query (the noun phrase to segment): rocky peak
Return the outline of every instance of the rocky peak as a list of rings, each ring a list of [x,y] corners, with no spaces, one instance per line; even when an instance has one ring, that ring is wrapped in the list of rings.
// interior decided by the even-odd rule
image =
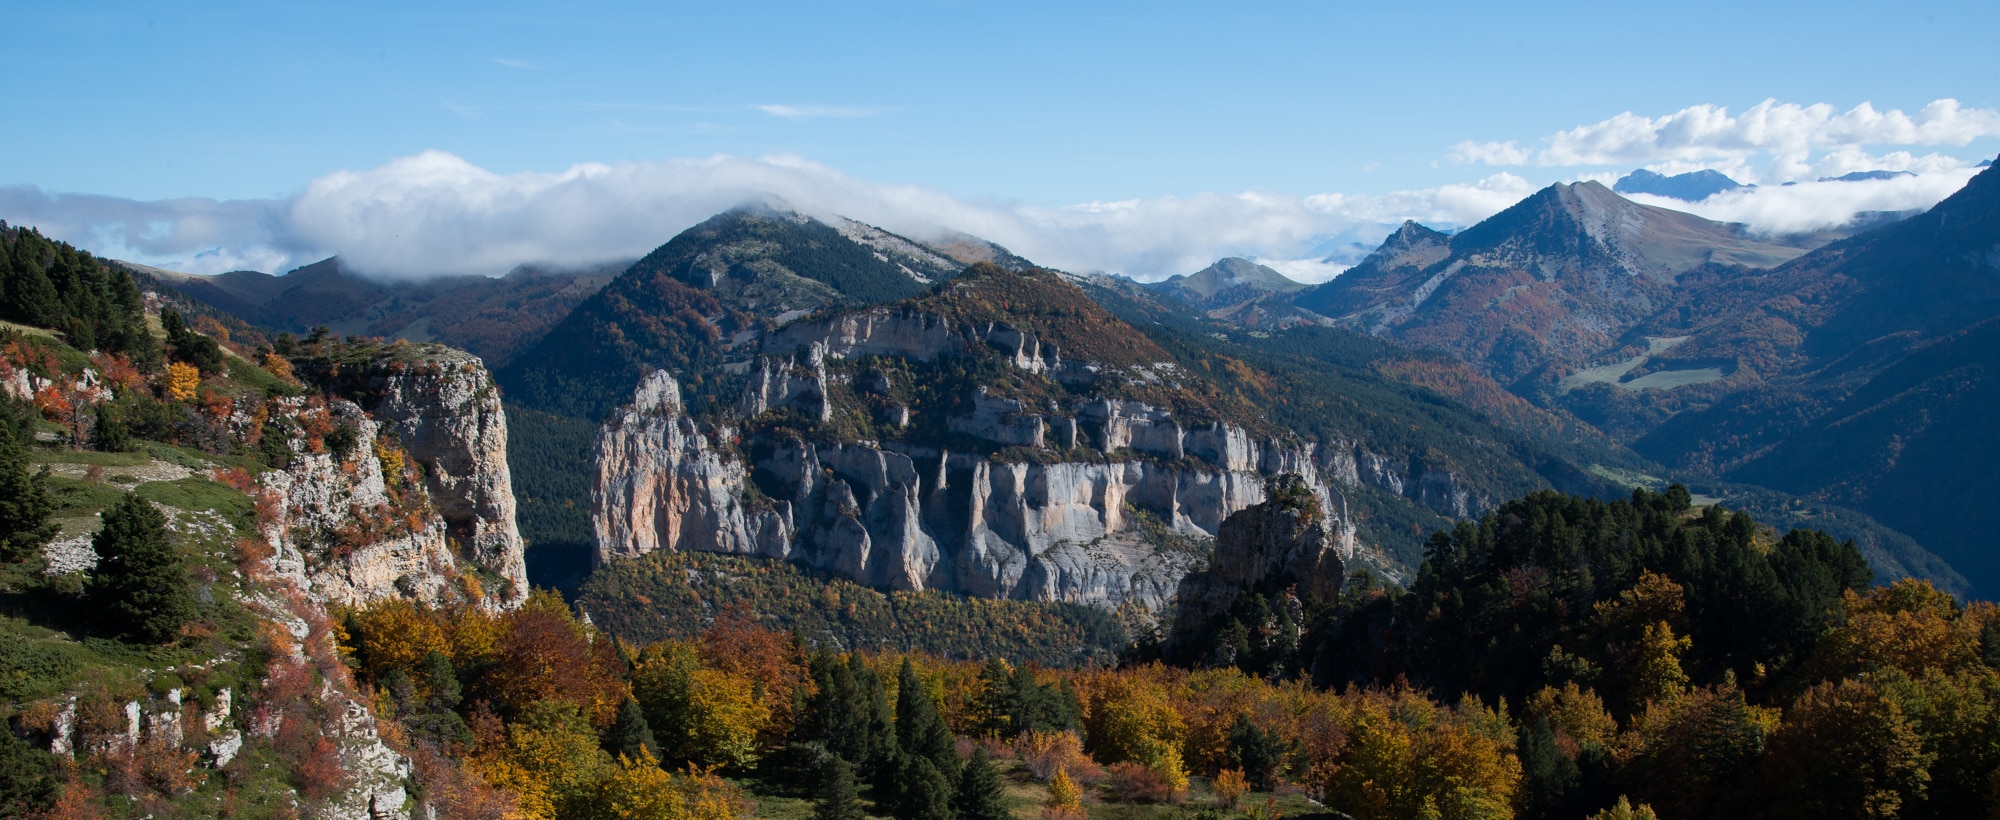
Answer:
[[[1338,594],[1344,577],[1342,539],[1314,487],[1298,475],[1279,475],[1266,483],[1267,500],[1234,513],[1222,522],[1208,569],[1182,578],[1178,593],[1179,608],[1174,631],[1175,639],[1191,639],[1216,616],[1225,613],[1246,592],[1291,594],[1304,599],[1328,600]]]

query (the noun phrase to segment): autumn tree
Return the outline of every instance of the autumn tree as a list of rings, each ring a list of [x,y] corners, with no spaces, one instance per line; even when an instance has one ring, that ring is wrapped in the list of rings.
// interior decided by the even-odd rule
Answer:
[[[56,506],[48,487],[50,474],[46,465],[37,471],[30,472],[26,448],[16,438],[12,424],[0,424],[0,561],[18,561],[37,553],[58,531],[58,526],[51,518]]]
[[[196,366],[183,362],[170,362],[167,367],[165,377],[164,392],[169,399],[179,402],[190,402],[196,398],[200,383],[200,371]]]
[[[609,726],[619,704],[628,695],[616,653],[609,640],[594,636],[572,615],[558,593],[539,589],[519,609],[507,614],[494,650],[496,662],[490,676],[497,701],[516,714],[537,701],[558,700],[573,703],[596,725]]]
[[[197,614],[197,603],[192,595],[181,555],[169,539],[164,516],[151,502],[129,493],[103,517],[103,526],[92,542],[99,560],[87,591],[94,607],[115,629],[148,643],[161,643],[174,639]]]
[[[1049,783],[1049,796],[1044,806],[1042,817],[1046,820],[1079,820],[1085,816],[1081,804],[1082,791],[1070,776],[1067,770],[1058,768]]]

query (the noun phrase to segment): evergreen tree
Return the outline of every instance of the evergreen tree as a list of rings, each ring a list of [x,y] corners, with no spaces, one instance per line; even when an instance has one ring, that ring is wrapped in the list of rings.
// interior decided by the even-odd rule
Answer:
[[[135,494],[130,494],[104,515],[104,524],[92,543],[99,559],[88,589],[93,606],[120,632],[152,644],[172,640],[197,612],[180,553],[170,541],[162,513]]]
[[[634,698],[627,696],[619,706],[613,724],[605,733],[603,741],[605,749],[614,755],[621,755],[635,760],[640,758],[642,751],[659,758],[659,746],[644,715],[643,710]]]
[[[896,714],[896,736],[899,748],[907,757],[926,759],[937,771],[949,776],[956,776],[957,764],[955,742],[911,662],[906,658],[898,671],[898,690]]]
[[[16,440],[12,425],[0,423],[0,561],[18,561],[31,556],[57,533],[58,527],[51,519],[56,503],[48,489],[49,472],[46,466],[30,474],[26,448]]]
[[[912,755],[905,757],[899,779],[899,792],[894,814],[900,820],[956,820],[957,816],[953,807],[955,789],[951,778],[925,757]]]
[[[961,772],[953,806],[959,820],[1009,820],[1011,813],[1008,809],[1002,780],[984,748],[977,748]]]
[[[818,779],[818,788],[812,820],[865,820],[866,816],[858,798],[853,768],[848,762],[837,755],[827,755]]]
[[[1244,714],[1238,713],[1228,736],[1229,754],[1232,763],[1244,772],[1252,788],[1261,791],[1270,791],[1283,763],[1285,750],[1282,742],[1275,732],[1268,732],[1259,728]]]
[[[192,365],[204,374],[215,374],[224,372],[226,368],[224,356],[218,344],[212,339],[190,328],[179,312],[169,309],[162,311],[161,317],[172,359]]]
[[[94,413],[95,418],[91,435],[91,444],[95,449],[106,452],[124,452],[132,449],[131,435],[128,426],[119,414],[115,405],[109,402],[97,404]]]
[[[0,818],[40,816],[39,812],[53,803],[57,796],[56,759],[49,753],[32,747],[17,737],[4,721],[0,721]]]

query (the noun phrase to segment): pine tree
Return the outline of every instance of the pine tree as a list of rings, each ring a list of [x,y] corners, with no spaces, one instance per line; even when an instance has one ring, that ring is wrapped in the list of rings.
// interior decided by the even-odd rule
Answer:
[[[4,721],[0,721],[0,817],[17,817],[42,816],[39,812],[52,804],[57,796],[56,760],[53,755],[30,746],[15,735]]]
[[[912,755],[905,758],[899,781],[899,795],[894,816],[902,820],[957,820],[952,803],[955,789],[950,777],[925,757]]]
[[[619,706],[613,724],[606,732],[603,740],[605,748],[614,755],[620,755],[637,760],[643,751],[657,758],[659,754],[659,746],[645,718],[643,710],[634,698],[627,696]]]
[[[912,663],[906,658],[899,669],[896,715],[896,734],[899,747],[906,756],[923,758],[941,773],[955,778],[957,766],[955,740],[944,723]]]
[[[836,755],[827,755],[819,778],[817,799],[813,816],[813,820],[865,820],[866,816],[858,799],[853,768],[847,761]]]
[[[88,590],[94,607],[119,631],[149,643],[164,643],[178,635],[182,627],[194,618],[197,610],[180,554],[169,539],[163,514],[135,494],[127,494],[123,500],[104,515],[104,525],[92,542],[99,560]]]
[[[1002,780],[984,748],[977,748],[961,773],[953,806],[959,820],[1008,820],[1012,816],[1007,807]]]
[[[0,561],[19,561],[32,555],[57,534],[58,526],[50,520],[56,503],[47,488],[49,474],[47,467],[30,474],[26,448],[16,440],[11,425],[0,423]]]
[[[1270,790],[1283,760],[1285,750],[1275,732],[1266,732],[1255,725],[1246,715],[1238,713],[1228,736],[1230,761],[1244,772],[1252,788],[1261,791]]]

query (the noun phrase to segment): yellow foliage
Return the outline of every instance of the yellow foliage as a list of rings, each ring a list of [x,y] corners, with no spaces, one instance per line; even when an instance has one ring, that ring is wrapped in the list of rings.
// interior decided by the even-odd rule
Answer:
[[[265,354],[260,365],[268,372],[283,381],[296,384],[297,382],[292,365],[288,359],[273,352]]]
[[[1510,742],[1502,742],[1477,726],[1486,720],[1463,709],[1445,713],[1428,704],[1421,695],[1406,691],[1393,694],[1365,693],[1355,703],[1348,750],[1326,785],[1328,794],[1357,818],[1437,817],[1446,820],[1510,817],[1522,774]]]
[[[1636,708],[1652,701],[1671,701],[1685,695],[1690,680],[1680,663],[1680,658],[1691,646],[1691,638],[1675,635],[1672,626],[1664,620],[1645,626],[1640,641],[1630,654],[1628,670],[1631,680],[1629,695]]]
[[[452,648],[441,625],[422,607],[406,598],[382,599],[350,616],[351,642],[355,654],[371,677],[378,680],[391,671],[412,669],[430,651],[450,653]]]
[[[1657,816],[1649,805],[1643,804],[1634,807],[1625,796],[1620,796],[1613,806],[1597,813],[1592,815],[1588,820],[1657,820]]]
[[[1180,751],[1175,746],[1170,745],[1158,754],[1158,760],[1149,767],[1161,778],[1167,789],[1169,801],[1176,802],[1185,796],[1189,787],[1189,778]]]
[[[1237,807],[1242,796],[1249,791],[1247,777],[1241,769],[1225,769],[1213,779],[1213,788],[1216,795],[1228,807],[1232,809]]]
[[[200,372],[195,366],[181,362],[172,362],[167,365],[165,390],[169,399],[184,402],[193,400],[196,396],[200,382]]]
[[[1825,677],[1890,668],[1899,669],[1915,677],[1927,671],[1951,673],[1984,667],[1981,657],[1981,634],[1991,606],[1961,612],[1954,599],[1925,582],[1905,579],[1889,587],[1873,589],[1864,597],[1849,590],[1843,600],[1846,617],[1819,642],[1814,667]]]
[[[621,756],[616,767],[601,787],[601,816],[618,820],[686,820],[690,817],[685,798],[675,786],[674,778],[663,769],[648,751],[641,749],[639,760]]]
[[[384,480],[390,487],[400,487],[403,482],[406,466],[405,456],[401,449],[396,447],[383,438],[377,437],[373,444],[373,451],[380,465]]]
[[[1049,797],[1046,807],[1052,810],[1070,812],[1081,812],[1081,790],[1070,777],[1066,769],[1058,768],[1049,784]]]
[[[1091,695],[1088,734],[1096,746],[1095,755],[1103,763],[1134,761],[1150,766],[1155,766],[1169,749],[1177,750],[1186,733],[1185,723],[1171,701],[1164,686],[1153,682],[1120,676]]]
[[[532,705],[508,730],[509,757],[522,777],[522,782],[501,784],[521,795],[523,814],[537,818],[575,817],[578,808],[587,806],[612,766],[607,755],[600,747],[595,729],[574,703],[543,701]]]
[[[754,682],[748,678],[704,668],[695,670],[689,688],[690,740],[697,759],[713,764],[746,766],[756,761],[757,737],[771,718],[770,708],[756,698]]]
[[[1548,720],[1552,730],[1580,744],[1595,744],[1608,747],[1617,732],[1617,722],[1606,710],[1602,701],[1594,691],[1580,687],[1576,682],[1568,682],[1560,689],[1546,687],[1530,696],[1526,705],[1530,715]]]

